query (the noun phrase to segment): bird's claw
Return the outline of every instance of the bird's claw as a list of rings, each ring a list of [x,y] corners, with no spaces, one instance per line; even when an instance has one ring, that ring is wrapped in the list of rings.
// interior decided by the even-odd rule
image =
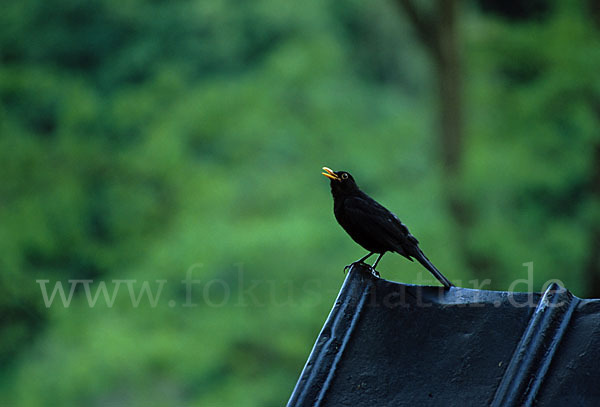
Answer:
[[[354,262],[345,266],[343,270],[344,273],[349,270],[353,267],[358,264],[367,265],[363,262],[355,261],[357,262]]]
[[[363,262],[361,262],[357,261],[345,266],[343,270],[344,273],[349,270],[353,267],[358,264],[362,265],[368,268],[370,274],[377,278],[380,278],[380,273],[377,271],[371,266]]]

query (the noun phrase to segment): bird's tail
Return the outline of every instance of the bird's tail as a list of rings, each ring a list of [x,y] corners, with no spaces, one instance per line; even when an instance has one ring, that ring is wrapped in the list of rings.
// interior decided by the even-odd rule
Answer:
[[[413,256],[429,271],[447,288],[455,286],[434,266],[420,249],[421,248],[417,248],[417,255]]]

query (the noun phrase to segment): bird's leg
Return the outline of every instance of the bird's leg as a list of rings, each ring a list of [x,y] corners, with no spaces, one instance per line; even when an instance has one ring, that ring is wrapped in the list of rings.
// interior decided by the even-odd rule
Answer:
[[[378,257],[372,267],[374,269],[375,269],[380,260],[385,253],[384,251],[384,253],[380,253]]]
[[[364,263],[364,261],[368,259],[368,258],[374,254],[375,254],[374,252],[370,252],[370,253],[358,260],[359,261],[353,262],[356,263]]]
[[[358,260],[350,264],[345,266],[343,271],[345,272],[349,269],[356,264],[364,264],[364,261],[374,254],[375,254],[374,252],[370,252],[365,256]]]
[[[385,253],[384,251],[384,253],[380,253],[374,264],[369,268],[371,268],[371,272],[374,276],[379,277],[380,277],[380,274],[376,271],[376,267],[382,257]]]

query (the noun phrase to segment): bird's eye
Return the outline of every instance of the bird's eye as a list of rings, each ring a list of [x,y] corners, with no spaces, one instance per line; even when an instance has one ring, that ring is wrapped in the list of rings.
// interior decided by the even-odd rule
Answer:
[[[342,175],[342,179],[347,179],[348,178],[348,174],[347,173],[343,173]]]

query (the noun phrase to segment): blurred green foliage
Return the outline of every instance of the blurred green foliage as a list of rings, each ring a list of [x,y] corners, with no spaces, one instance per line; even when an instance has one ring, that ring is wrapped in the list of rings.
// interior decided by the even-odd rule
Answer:
[[[364,254],[334,222],[328,183],[319,173],[322,165],[352,171],[361,186],[399,215],[419,238],[426,253],[452,281],[468,287],[476,274],[456,252],[453,226],[442,197],[433,70],[409,24],[391,2],[315,1],[300,2],[212,0],[202,1],[26,0],[4,3],[0,19],[0,318],[0,405],[29,406],[125,405],[130,406],[280,406],[286,401],[342,281],[342,266]],[[577,295],[585,294],[584,266],[591,228],[600,223],[599,198],[591,193],[594,147],[600,143],[599,95],[600,36],[583,3],[554,1],[542,18],[511,22],[464,2],[461,12],[467,123],[462,192],[475,220],[467,238],[472,252],[484,259],[492,289],[506,289],[514,279],[527,278],[523,262],[534,261],[536,292],[547,279],[558,278]],[[104,280],[112,293],[114,279],[148,281],[155,292],[161,280],[167,280],[155,308],[145,300],[133,307],[124,284],[111,308],[101,299],[91,308],[80,286],[67,309],[58,301],[46,308],[37,280],[49,280],[49,291],[58,280],[69,290],[68,279],[90,279],[93,293]],[[388,254],[379,266],[384,277],[405,282],[432,281],[419,267]],[[193,307],[183,306],[189,298],[182,281],[189,275],[201,282],[193,286]]]

